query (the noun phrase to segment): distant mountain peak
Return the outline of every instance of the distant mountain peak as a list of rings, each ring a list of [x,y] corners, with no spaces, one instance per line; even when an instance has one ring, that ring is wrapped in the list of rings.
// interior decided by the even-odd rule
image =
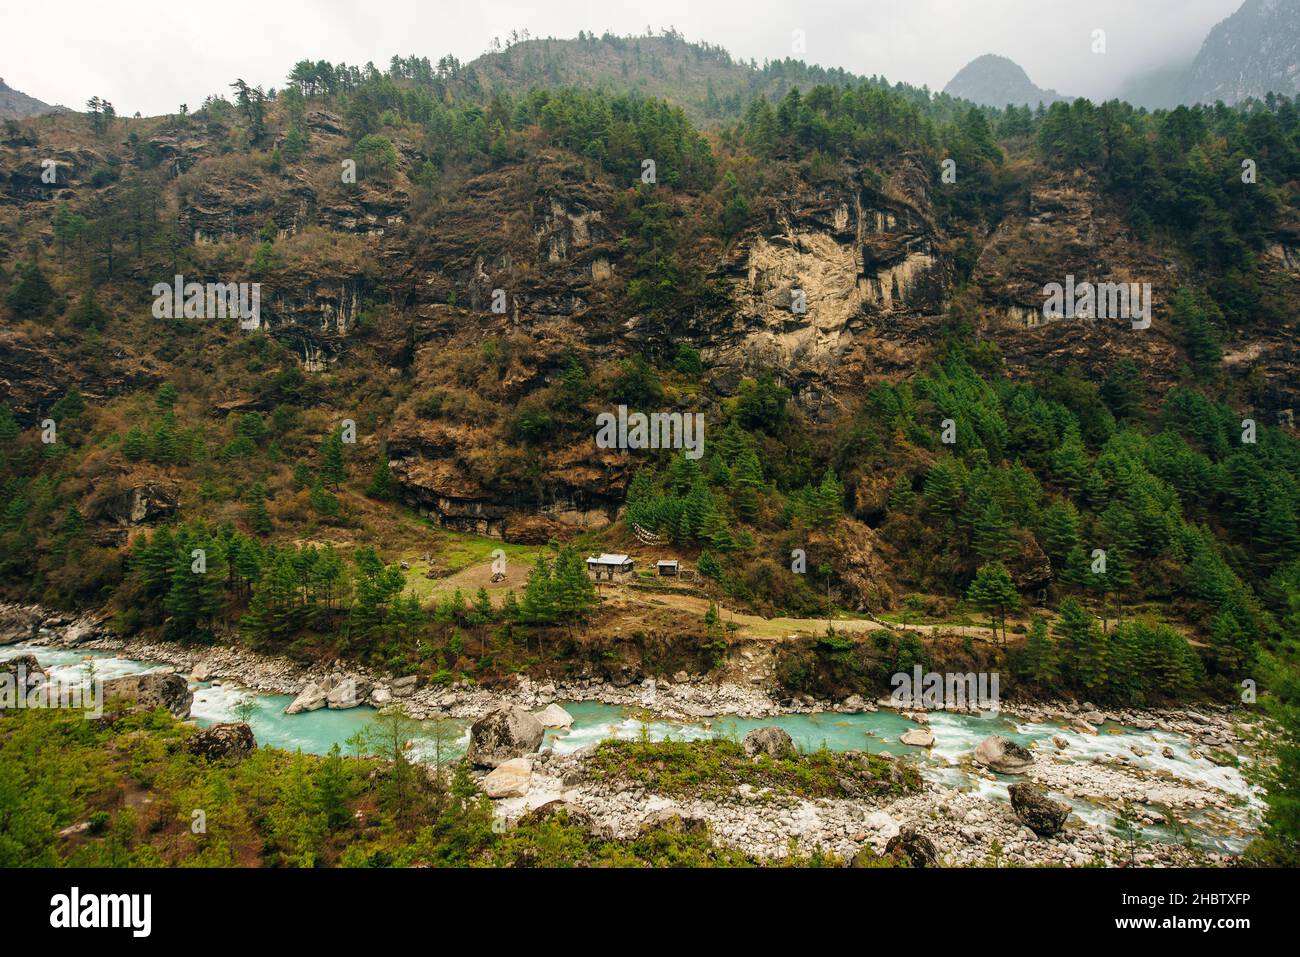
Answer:
[[[990,107],[1004,107],[1010,104],[1036,106],[1040,103],[1047,104],[1068,99],[1054,90],[1041,88],[1032,82],[1025,70],[1013,60],[997,54],[985,54],[975,59],[955,75],[944,89],[944,93]]]
[[[1210,31],[1188,73],[1185,100],[1211,103],[1220,100],[1230,105],[1251,97],[1261,98],[1270,92],[1292,96],[1300,92],[1300,0],[1246,0],[1239,9]]]

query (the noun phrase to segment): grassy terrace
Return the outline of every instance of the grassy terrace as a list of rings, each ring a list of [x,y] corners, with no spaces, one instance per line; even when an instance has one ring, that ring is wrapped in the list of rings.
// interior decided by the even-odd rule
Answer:
[[[657,793],[678,797],[717,798],[732,794],[744,784],[771,794],[811,798],[849,798],[903,794],[920,786],[920,775],[913,767],[862,752],[835,753],[825,749],[775,758],[765,755],[750,757],[739,742],[722,739],[689,742],[607,741],[600,744],[588,765],[588,775],[597,780],[630,782]]]

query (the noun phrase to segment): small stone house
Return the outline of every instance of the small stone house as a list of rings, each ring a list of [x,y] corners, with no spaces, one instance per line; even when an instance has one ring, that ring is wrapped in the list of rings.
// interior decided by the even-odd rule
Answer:
[[[678,577],[680,569],[678,560],[659,560],[656,564],[657,573],[659,577]]]
[[[612,554],[604,553],[596,557],[589,557],[586,561],[588,571],[594,581],[621,581],[633,574],[634,563],[630,556],[623,554]]]

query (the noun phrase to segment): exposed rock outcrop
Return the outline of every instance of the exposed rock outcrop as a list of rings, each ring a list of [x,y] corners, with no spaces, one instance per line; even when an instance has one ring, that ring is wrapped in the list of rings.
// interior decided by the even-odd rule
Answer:
[[[544,729],[540,721],[530,713],[520,708],[502,708],[492,712],[474,723],[471,728],[469,745],[466,756],[470,763],[478,767],[495,768],[508,761],[535,752],[540,745],[544,735]]]
[[[189,718],[193,695],[184,676],[171,672],[149,672],[143,674],[129,675],[107,680],[103,683],[103,695],[106,705],[118,701],[133,703],[133,710],[154,710],[158,708],[165,708],[178,718]]]
[[[743,745],[746,753],[752,756],[764,754],[772,758],[780,758],[792,755],[796,751],[793,742],[789,734],[781,728],[773,727],[767,727],[752,730],[744,736]]]
[[[256,748],[256,742],[251,727],[245,723],[226,723],[200,729],[186,742],[186,750],[190,753],[201,756],[210,761],[229,760],[236,763],[251,755]]]
[[[917,868],[936,867],[939,863],[939,852],[933,841],[913,828],[904,828],[886,843],[885,852]]]
[[[1025,782],[1010,784],[1008,791],[1012,807],[1017,817],[1028,827],[1041,837],[1051,837],[1060,833],[1071,811],[1069,805],[1049,799],[1042,788],[1036,784]]]
[[[485,776],[480,785],[484,793],[491,799],[498,799],[523,796],[528,792],[532,771],[532,764],[527,758],[515,758],[502,762],[493,770]]]
[[[1022,773],[1034,764],[1034,756],[1030,750],[1004,737],[991,735],[979,744],[974,753],[974,760],[979,764],[999,773],[1014,774]]]

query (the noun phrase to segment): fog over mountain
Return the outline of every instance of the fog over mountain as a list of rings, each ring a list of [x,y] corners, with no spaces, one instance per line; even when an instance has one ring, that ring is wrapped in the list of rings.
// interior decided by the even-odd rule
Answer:
[[[732,5],[665,0],[646,9],[631,4],[594,6],[582,0],[557,0],[543,8],[516,0],[447,6],[395,0],[380,17],[361,0],[295,0],[271,6],[251,0],[229,0],[222,15],[231,24],[253,24],[234,45],[209,21],[168,0],[137,0],[104,19],[100,5],[86,0],[68,0],[58,8],[68,22],[96,22],[95,42],[70,51],[67,37],[50,28],[42,5],[10,5],[0,37],[0,70],[11,85],[41,99],[79,107],[93,94],[109,99],[121,114],[161,115],[228,89],[236,75],[264,88],[283,85],[283,62],[306,56],[362,64],[372,60],[381,65],[394,49],[437,58],[447,52],[468,63],[488,49],[494,37],[507,44],[512,34],[564,38],[587,32],[639,35],[671,26],[690,39],[720,44],[745,62],[793,58],[862,75],[876,74],[939,90],[972,59],[992,51],[1018,62],[1038,85],[1096,99],[1114,97],[1127,80],[1156,66],[1190,62],[1211,28],[1236,10],[1241,0],[1094,0],[999,0],[975,4],[961,0],[834,0],[796,6],[776,0],[753,0],[739,16]],[[167,57],[140,57],[141,36],[167,37]],[[1093,54],[1090,40],[1095,29],[1106,30],[1108,53]]]

